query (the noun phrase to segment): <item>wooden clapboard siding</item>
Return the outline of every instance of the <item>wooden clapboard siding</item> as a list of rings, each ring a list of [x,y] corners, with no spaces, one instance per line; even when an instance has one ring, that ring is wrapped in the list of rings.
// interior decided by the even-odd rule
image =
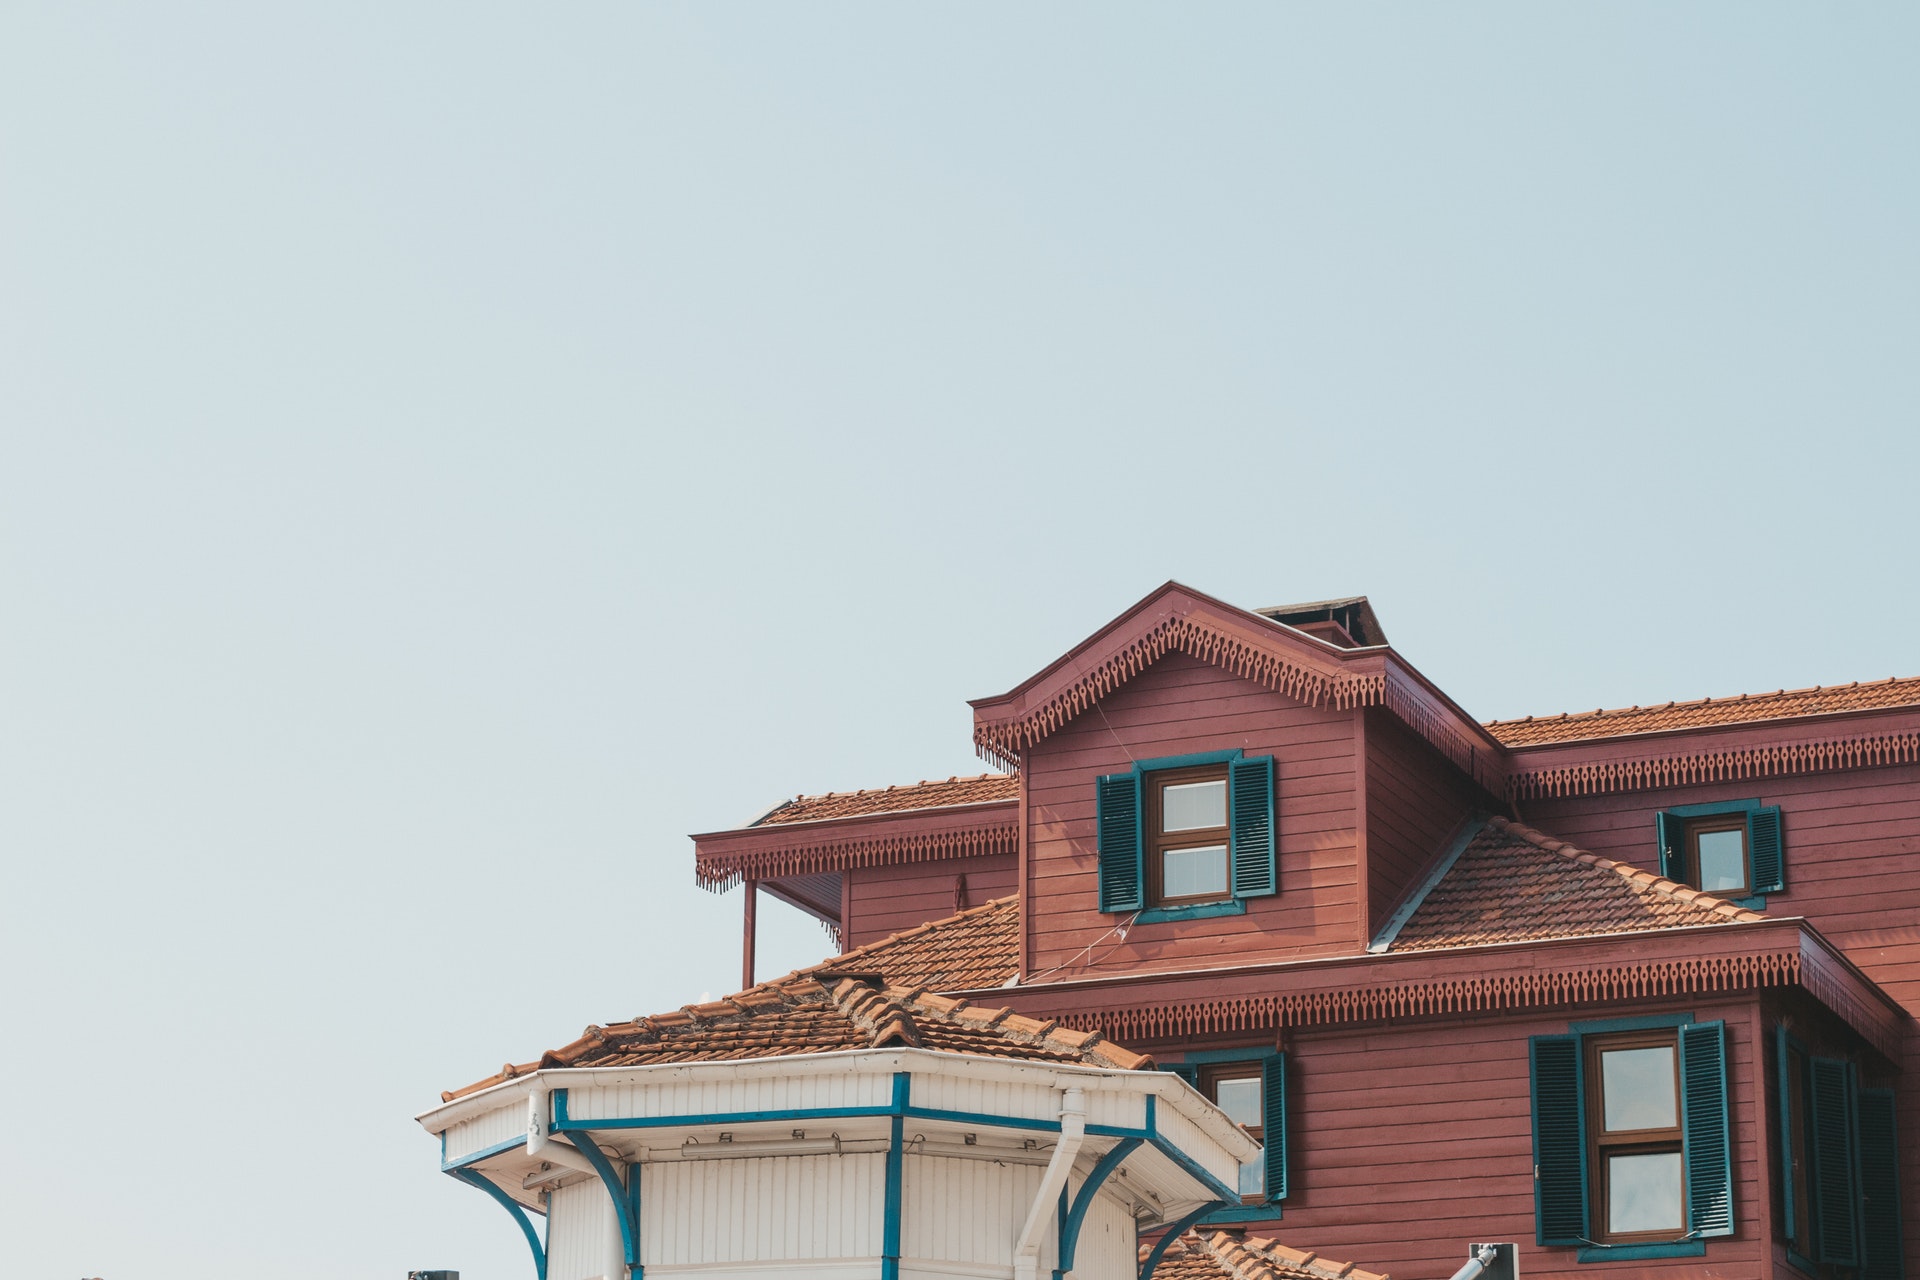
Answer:
[[[1369,940],[1406,893],[1414,880],[1434,858],[1444,841],[1472,814],[1481,798],[1473,786],[1428,744],[1407,729],[1397,718],[1377,709],[1365,712],[1364,730],[1365,852]]]
[[[845,943],[847,950],[955,913],[955,877],[965,875],[968,907],[1013,894],[1017,886],[1017,858],[1009,854],[855,868],[846,873],[850,878],[850,927]]]
[[[1186,655],[1170,653],[1030,751],[1024,765],[1027,793],[1029,858],[1025,900],[1028,907],[1032,972],[1080,971],[1085,948],[1095,946],[1096,971],[1152,971],[1354,951],[1361,928],[1356,853],[1356,768],[1353,712],[1311,707]],[[1107,936],[1121,918],[1098,913],[1094,781],[1101,774],[1124,771],[1136,760],[1232,748],[1275,757],[1280,894],[1251,900],[1246,915],[1176,923],[1135,925],[1125,940]]]
[[[1532,800],[1523,805],[1527,820],[1584,849],[1656,870],[1654,813],[1676,805],[1754,798],[1782,808],[1788,890],[1768,896],[1767,914],[1805,916],[1877,985],[1912,1014],[1920,1014],[1920,766],[1905,765],[1608,795]],[[1901,1134],[1904,1239],[1909,1274],[1920,1274],[1920,1121],[1920,1082],[1911,1067],[1898,1080],[1897,1111]],[[1906,1037],[1906,1062],[1920,1064],[1920,1035],[1910,1021]]]
[[[1439,1020],[1347,1031],[1303,1031],[1289,1035],[1291,1193],[1276,1232],[1290,1246],[1331,1257],[1364,1259],[1369,1269],[1407,1276],[1444,1276],[1464,1261],[1469,1241],[1516,1240],[1523,1244],[1523,1272],[1530,1277],[1614,1275],[1711,1275],[1737,1280],[1767,1276],[1772,1252],[1759,1076],[1755,1036],[1757,997],[1639,1004],[1632,1013],[1688,1012],[1698,1021],[1726,1020],[1736,1188],[1736,1236],[1710,1241],[1706,1258],[1579,1264],[1575,1250],[1534,1246],[1529,1036],[1567,1032],[1570,1021],[1612,1013],[1584,1011],[1553,1016]]]

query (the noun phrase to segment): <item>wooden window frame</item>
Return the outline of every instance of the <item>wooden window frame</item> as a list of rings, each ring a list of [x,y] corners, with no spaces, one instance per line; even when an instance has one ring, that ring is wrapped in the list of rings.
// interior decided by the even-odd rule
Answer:
[[[1594,1241],[1605,1244],[1669,1243],[1687,1231],[1688,1215],[1683,1118],[1683,1082],[1677,1028],[1582,1036],[1586,1088],[1588,1177],[1591,1197],[1590,1222]],[[1610,1133],[1605,1127],[1603,1053],[1642,1048],[1668,1048],[1671,1052],[1674,1070],[1674,1125],[1667,1127]],[[1609,1156],[1672,1153],[1682,1160],[1681,1195],[1678,1232],[1666,1229],[1631,1233],[1614,1233],[1607,1228],[1610,1220]]]
[[[1156,771],[1144,776],[1145,855],[1147,864],[1148,905],[1154,907],[1181,907],[1225,902],[1233,900],[1233,857],[1231,801],[1227,763]],[[1216,781],[1229,788],[1227,820],[1217,827],[1193,829],[1174,833],[1162,833],[1163,795],[1167,786]],[[1166,852],[1218,845],[1225,850],[1225,886],[1219,893],[1170,897],[1164,893],[1163,856]]]
[[[1687,884],[1701,890],[1703,881],[1699,858],[1699,840],[1702,835],[1726,831],[1737,831],[1741,838],[1743,873],[1743,883],[1737,888],[1702,890],[1721,898],[1736,899],[1747,897],[1752,893],[1753,873],[1752,842],[1748,827],[1748,815],[1743,811],[1683,819],[1683,847]]]
[[[1261,1113],[1265,1115],[1265,1063],[1261,1058],[1201,1065],[1198,1081],[1201,1093],[1218,1107],[1219,1103],[1217,1087],[1222,1081],[1251,1079],[1261,1084],[1262,1094]],[[1241,1126],[1257,1140],[1264,1143],[1264,1120],[1260,1125]]]

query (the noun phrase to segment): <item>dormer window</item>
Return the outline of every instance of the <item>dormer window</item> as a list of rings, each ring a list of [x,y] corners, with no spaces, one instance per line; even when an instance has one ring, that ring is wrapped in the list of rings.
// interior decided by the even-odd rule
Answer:
[[[1098,845],[1099,909],[1104,912],[1132,912],[1143,923],[1245,912],[1247,899],[1277,893],[1274,766],[1272,757],[1246,757],[1239,749],[1138,761],[1130,771],[1097,778],[1095,823]]]
[[[1157,906],[1182,906],[1230,899],[1227,769],[1225,765],[1164,771],[1149,776],[1147,791],[1147,851],[1151,902]]]

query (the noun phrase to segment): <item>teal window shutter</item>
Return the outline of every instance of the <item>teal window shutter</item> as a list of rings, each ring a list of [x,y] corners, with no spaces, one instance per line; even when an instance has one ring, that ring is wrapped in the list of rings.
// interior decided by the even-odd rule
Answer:
[[[1530,1038],[1537,1243],[1542,1246],[1576,1246],[1590,1236],[1587,1227],[1588,1199],[1582,1053],[1578,1035],[1551,1035]]]
[[[1230,825],[1232,894],[1237,898],[1270,895],[1278,891],[1275,849],[1275,827],[1274,772],[1272,756],[1235,759],[1229,763]]]
[[[1265,1057],[1262,1074],[1263,1126],[1266,1195],[1269,1201],[1285,1200],[1288,1193],[1286,1078],[1287,1054],[1280,1052]]]
[[[1100,776],[1097,785],[1097,823],[1100,912],[1138,911],[1144,907],[1144,865],[1140,775],[1131,773]]]
[[[1684,821],[1675,815],[1663,811],[1656,814],[1656,831],[1660,870],[1660,875],[1677,883],[1683,883],[1685,879],[1684,836]]]
[[[1775,1099],[1780,1139],[1780,1156],[1779,1185],[1782,1191],[1783,1214],[1782,1219],[1784,1235],[1790,1241],[1797,1238],[1796,1203],[1794,1171],[1795,1159],[1790,1090],[1791,1084],[1789,1036],[1785,1027],[1780,1025],[1775,1032]]]
[[[1724,1022],[1717,1021],[1683,1026],[1679,1029],[1683,1144],[1690,1232],[1706,1237],[1731,1235],[1735,1228]]]
[[[1748,815],[1748,846],[1752,879],[1751,892],[1758,894],[1785,892],[1784,862],[1781,811],[1777,805],[1752,810]]]
[[[1197,1067],[1189,1064],[1182,1063],[1166,1065],[1160,1069],[1178,1076],[1190,1085],[1197,1088],[1199,1084]]]
[[[1895,1127],[1894,1093],[1890,1090],[1862,1089],[1858,1091],[1859,1164],[1861,1187],[1861,1280],[1902,1280],[1901,1218],[1898,1188],[1898,1145]]]
[[[1814,1057],[1809,1061],[1812,1145],[1811,1199],[1815,1221],[1816,1262],[1855,1267],[1859,1261],[1858,1230],[1855,1214],[1857,1201],[1851,1068],[1847,1061]]]

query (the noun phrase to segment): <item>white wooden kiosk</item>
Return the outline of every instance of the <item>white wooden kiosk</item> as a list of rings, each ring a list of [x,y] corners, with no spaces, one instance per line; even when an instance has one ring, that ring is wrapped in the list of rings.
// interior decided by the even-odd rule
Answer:
[[[1064,1277],[1134,1280],[1152,1273],[1137,1253],[1141,1234],[1170,1227],[1169,1240],[1216,1206],[1238,1203],[1239,1165],[1257,1158],[1260,1145],[1175,1074],[1060,1060],[1059,1040],[1042,1035],[1030,1061],[997,1036],[993,1056],[933,1047],[897,1047],[912,1026],[890,1046],[820,1052],[782,1047],[782,1056],[608,1066],[532,1067],[424,1112],[418,1120],[442,1141],[442,1170],[484,1191],[510,1211],[527,1238],[538,1280],[799,1275],[825,1280],[906,1280],[911,1277]],[[935,998],[887,992],[885,998],[926,1024]],[[873,1003],[866,990],[831,992],[839,1004]],[[1100,1037],[1057,1032],[1087,1044]]]

